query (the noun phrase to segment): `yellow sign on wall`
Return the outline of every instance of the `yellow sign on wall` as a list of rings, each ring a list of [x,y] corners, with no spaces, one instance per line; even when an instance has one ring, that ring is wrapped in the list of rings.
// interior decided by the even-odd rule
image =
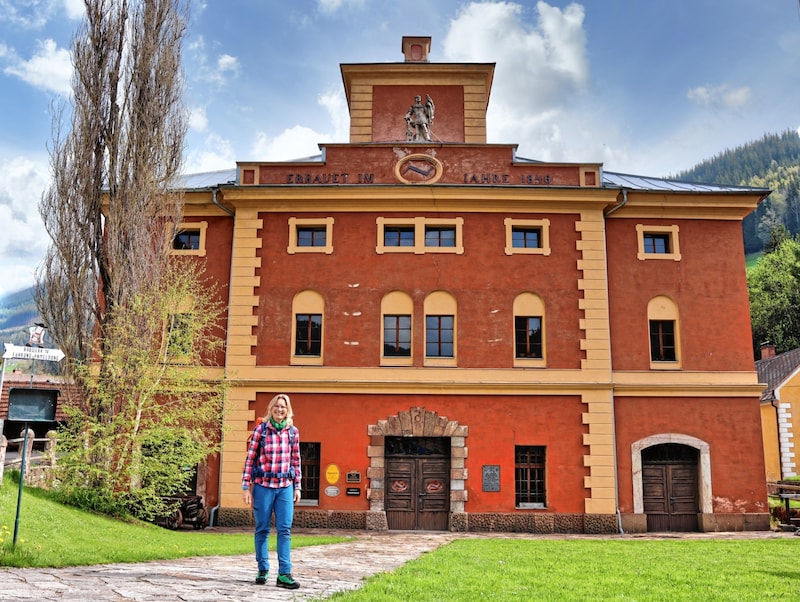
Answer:
[[[326,470],[326,479],[328,483],[332,485],[338,482],[340,475],[340,471],[338,466],[334,464],[330,464]]]

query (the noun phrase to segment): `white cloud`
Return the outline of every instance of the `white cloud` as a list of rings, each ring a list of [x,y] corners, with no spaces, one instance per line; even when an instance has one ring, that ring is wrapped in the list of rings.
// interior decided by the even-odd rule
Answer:
[[[571,104],[579,101],[589,82],[589,61],[586,49],[586,34],[584,28],[584,8],[572,3],[563,10],[540,1],[536,5],[537,23],[529,26],[528,9],[514,2],[476,2],[466,5],[452,22],[444,42],[444,52],[447,59],[496,63],[492,94],[487,117],[488,137],[490,142],[517,142],[527,156],[544,160],[564,160],[570,158],[566,140],[575,140],[564,131],[579,128],[579,124],[571,124],[564,110]]]
[[[198,132],[205,132],[208,126],[208,120],[205,107],[191,107],[189,110],[189,115],[188,124],[190,128]]]
[[[71,91],[72,66],[69,51],[58,47],[55,41],[50,38],[39,42],[36,54],[29,60],[19,60],[4,69],[5,73],[16,76],[28,83],[43,90],[65,95],[70,95]],[[13,51],[6,52],[13,55]]]
[[[85,13],[85,7],[84,0],[63,0],[64,8],[67,14],[68,18],[75,20],[81,19]]]
[[[0,162],[0,223],[4,224],[3,235],[0,239],[0,296],[32,285],[34,281],[34,273],[43,256],[49,242],[38,212],[38,204],[42,194],[49,183],[49,169],[45,158],[37,159],[26,157],[4,157]]]
[[[349,141],[349,113],[344,92],[338,89],[324,93],[318,97],[318,104],[326,110],[333,124],[333,134],[331,137],[331,141],[344,142]]]
[[[225,169],[230,169],[234,167],[237,159],[236,154],[230,141],[215,134],[211,134],[205,138],[204,143],[196,148],[190,151],[186,159],[184,173],[200,173]]]
[[[217,71],[221,74],[228,72],[235,74],[238,74],[239,68],[239,62],[237,58],[227,54],[222,54],[217,59]]]
[[[250,152],[252,157],[265,161],[288,161],[307,157],[319,154],[320,150],[318,144],[330,141],[330,137],[303,126],[298,125],[285,130],[275,138],[271,138],[264,132],[257,133]]]
[[[749,104],[752,98],[752,91],[749,87],[745,86],[737,88],[732,88],[725,84],[714,86],[702,86],[691,89],[687,92],[687,97],[694,102],[702,106],[708,106],[716,108],[737,109],[743,108]]]
[[[358,8],[363,7],[365,3],[364,0],[318,0],[320,11],[324,13],[331,13],[335,12],[344,6],[350,8]]]

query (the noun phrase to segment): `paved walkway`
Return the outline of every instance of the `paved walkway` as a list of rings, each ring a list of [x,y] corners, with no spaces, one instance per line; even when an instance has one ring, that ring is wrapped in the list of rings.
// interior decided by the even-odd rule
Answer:
[[[271,551],[271,572],[266,586],[254,585],[255,567],[254,555],[200,557],[131,564],[112,564],[83,567],[32,569],[0,568],[0,600],[33,600],[40,601],[63,600],[101,602],[114,601],[161,602],[227,602],[257,600],[321,600],[336,592],[354,590],[361,586],[365,578],[380,572],[393,570],[406,562],[455,539],[467,537],[507,537],[566,538],[599,537],[575,535],[485,534],[460,534],[441,532],[395,532],[342,531],[335,533],[357,537],[353,542],[298,548],[292,551],[293,572],[302,587],[292,592],[275,587],[277,559]],[[786,537],[794,534],[767,532],[744,533],[636,535],[603,537],[644,538],[771,538]],[[295,533],[313,533],[317,531],[299,531]]]

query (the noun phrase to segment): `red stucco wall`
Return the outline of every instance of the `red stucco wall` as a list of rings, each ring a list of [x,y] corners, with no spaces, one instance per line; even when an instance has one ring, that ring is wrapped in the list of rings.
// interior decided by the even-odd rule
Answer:
[[[759,402],[757,398],[639,398],[617,397],[615,401],[620,510],[624,513],[633,512],[631,454],[631,445],[641,439],[655,435],[673,433],[692,436],[709,444],[710,450],[713,508],[714,512],[767,512],[763,454],[755,452],[761,449],[761,434]]]
[[[609,219],[607,224],[608,271],[612,360],[615,370],[649,370],[649,348],[647,310],[648,301],[657,295],[666,295],[677,304],[680,324],[682,369],[687,370],[716,371],[750,371],[754,369],[741,223],[732,221]],[[681,260],[637,260],[637,223],[648,225],[679,226]]]
[[[579,301],[575,217],[568,215],[548,215],[553,252],[550,256],[534,255],[504,256],[505,234],[503,219],[512,215],[463,213],[464,254],[431,253],[419,255],[408,253],[376,254],[376,213],[337,215],[333,230],[333,254],[302,253],[287,255],[289,214],[260,214],[264,221],[261,277],[256,355],[258,365],[289,365],[293,324],[291,301],[297,292],[308,289],[318,291],[325,300],[323,355],[325,366],[377,366],[380,362],[381,298],[393,289],[407,292],[414,300],[413,363],[422,366],[424,353],[423,298],[438,289],[450,293],[457,301],[458,367],[511,367],[513,363],[513,299],[522,292],[534,292],[542,298],[546,308],[547,368],[580,368]],[[459,214],[435,214],[435,217],[455,217]],[[344,341],[358,341],[358,345],[344,345]],[[396,215],[388,211],[379,215],[390,217]],[[306,217],[320,217],[324,215],[302,214]]]
[[[465,507],[467,512],[514,512],[514,445],[546,445],[547,461],[546,489],[548,504],[546,512],[580,513],[584,511],[584,500],[588,494],[583,485],[587,470],[583,465],[583,455],[587,452],[581,441],[585,427],[580,423],[584,407],[576,397],[490,397],[431,395],[367,395],[333,394],[320,395],[297,393],[291,395],[296,425],[299,429],[301,442],[321,442],[321,466],[320,509],[365,510],[370,506],[366,498],[369,436],[366,427],[417,405],[468,427],[466,467],[469,475],[466,483],[469,499]],[[482,465],[501,465],[501,492],[482,492]],[[326,468],[333,463],[340,469],[339,496],[329,497],[324,494]],[[362,474],[361,496],[346,496],[345,474],[356,470]],[[273,392],[258,394],[256,402],[250,406],[258,416],[263,415]]]

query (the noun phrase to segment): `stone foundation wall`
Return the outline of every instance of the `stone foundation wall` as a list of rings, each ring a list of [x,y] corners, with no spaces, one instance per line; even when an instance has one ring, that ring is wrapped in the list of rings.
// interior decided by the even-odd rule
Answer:
[[[533,513],[460,513],[450,514],[450,532],[508,532],[542,534],[617,534],[619,529],[616,515]],[[342,529],[386,531],[388,527],[385,512],[365,511],[355,512],[295,509],[293,526],[297,528],[320,529]],[[735,531],[761,531],[770,529],[770,514],[743,513],[739,514],[699,514],[699,525],[700,532]],[[220,508],[217,517],[217,526],[232,527],[254,527],[251,509]],[[647,529],[646,514],[622,514],[621,519],[623,531],[627,533],[645,533]]]

